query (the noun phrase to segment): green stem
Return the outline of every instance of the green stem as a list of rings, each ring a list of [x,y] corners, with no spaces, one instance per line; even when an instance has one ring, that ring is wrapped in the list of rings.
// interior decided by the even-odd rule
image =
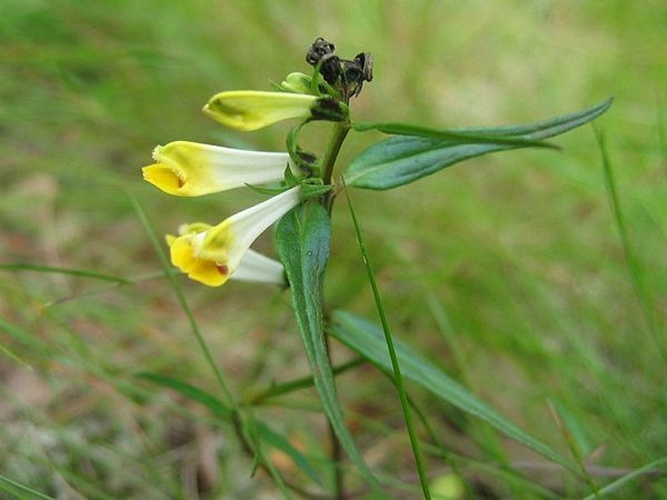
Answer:
[[[339,152],[346,137],[351,128],[350,121],[347,121],[334,123],[332,135],[322,158],[322,178],[324,185],[331,185],[335,165]],[[324,201],[324,205],[330,214],[333,200],[333,192],[329,192]]]
[[[367,274],[381,322],[395,378],[396,385],[414,456],[423,494],[426,500],[431,498],[424,466],[420,450],[419,441],[413,423],[406,391],[404,385],[399,363],[392,336],[382,301],[359,225],[347,189],[345,191],[358,243],[367,272]]]
[[[332,133],[322,158],[321,171],[322,169],[322,178],[324,185],[330,185],[332,181],[335,164],[343,143],[351,127],[350,121],[334,122]],[[329,421],[329,431],[331,442],[331,457],[332,461],[335,465],[334,476],[334,498],[341,499],[345,497],[343,472],[341,467],[342,455],[342,450],[341,445],[331,421]],[[330,215],[335,193],[331,191],[324,196],[322,203]],[[327,354],[329,359],[329,363],[332,363],[329,337],[326,337]]]

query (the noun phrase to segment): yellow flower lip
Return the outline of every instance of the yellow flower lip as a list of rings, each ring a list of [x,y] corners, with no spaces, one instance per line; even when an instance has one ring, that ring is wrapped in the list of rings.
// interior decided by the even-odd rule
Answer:
[[[174,169],[163,163],[157,163],[142,168],[143,179],[170,194],[185,196],[182,189],[185,183],[181,176],[179,171]]]
[[[167,241],[170,247],[171,262],[190,278],[203,284],[214,287],[223,285],[229,278],[229,271],[223,267],[219,266],[217,262],[201,258],[197,254],[198,241],[202,238],[199,236],[206,233],[189,232],[178,237],[169,235],[167,237]]]
[[[254,131],[283,120],[294,118],[307,118],[311,116],[311,108],[318,98],[312,95],[283,92],[251,91],[227,91],[216,94],[203,108],[203,112],[220,123],[230,128],[242,131]]]
[[[166,193],[178,196],[199,196],[224,191],[251,184],[262,184],[282,180],[286,168],[290,162],[288,153],[276,152],[262,152],[248,151],[186,141],[175,141],[162,146],[157,146],[153,152],[154,164],[143,167],[143,178]]]

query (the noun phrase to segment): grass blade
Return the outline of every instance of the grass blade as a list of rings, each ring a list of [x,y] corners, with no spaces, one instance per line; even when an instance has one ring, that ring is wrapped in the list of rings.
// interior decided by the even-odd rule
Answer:
[[[92,271],[65,268],[50,266],[29,264],[25,263],[16,263],[14,264],[4,264],[0,265],[0,271],[32,271],[46,273],[51,273],[81,277],[113,282],[117,284],[132,284],[133,281],[125,278],[104,274]]]
[[[230,409],[221,401],[212,395],[184,381],[174,377],[150,372],[143,372],[136,375],[140,378],[161,386],[175,391],[191,400],[198,402],[210,410],[216,417],[221,418],[227,421],[231,421],[232,413]]]
[[[422,386],[430,392],[462,410],[479,418],[506,435],[554,462],[559,464],[578,475],[578,472],[571,462],[553,449],[522,430],[479,399],[423,356],[417,353],[405,343],[395,339],[397,355],[403,370],[403,376]],[[348,312],[335,310],[330,333],[337,339],[355,351],[366,357],[383,371],[390,371],[392,366],[384,345],[384,336],[382,330],[375,324]]]
[[[33,489],[20,483],[8,478],[4,475],[0,475],[0,490],[3,490],[14,498],[25,500],[54,500],[54,498]]]
[[[617,492],[620,488],[633,480],[645,475],[660,471],[663,476],[667,471],[667,457],[663,457],[637,469],[626,475],[608,484],[594,493],[584,498],[583,500],[595,500],[604,496]]]
[[[651,305],[651,300],[646,289],[643,269],[640,261],[633,249],[625,217],[621,206],[613,168],[608,153],[604,136],[600,130],[596,128],[596,137],[600,151],[606,188],[610,205],[618,232],[634,292],[647,327],[661,355],[663,362],[667,363],[667,348],[661,335]]]

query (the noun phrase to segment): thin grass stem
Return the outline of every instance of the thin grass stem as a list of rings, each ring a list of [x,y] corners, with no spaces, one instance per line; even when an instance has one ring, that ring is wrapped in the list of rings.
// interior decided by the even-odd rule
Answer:
[[[238,412],[238,406],[227,384],[224,379],[221,371],[217,365],[209,348],[200,330],[193,314],[188,305],[177,278],[172,272],[166,272],[167,276],[190,326],[192,332],[203,355],[207,364],[213,373],[219,386],[226,400],[227,405],[235,412]],[[130,199],[137,215],[145,229],[152,244],[165,270],[170,270],[170,265],[165,253],[142,208],[136,199],[132,195],[128,193]]]
[[[363,238],[359,224],[348,192],[345,190],[348,205],[355,230],[357,240],[374,298],[385,336],[399,397],[415,460],[423,495],[426,500],[431,498],[424,464],[421,455],[418,437],[413,423],[408,400],[392,336],[381,297]]]
[[[50,500],[54,500],[54,497],[47,495],[13,480],[0,474],[0,490],[3,490],[12,496],[16,494],[16,498],[27,499]],[[26,496],[23,496],[24,492]]]
[[[594,127],[602,161],[605,182],[609,201],[621,242],[632,286],[642,314],[649,331],[661,355],[663,363],[667,364],[667,348],[659,333],[655,318],[650,304],[651,300],[648,296],[644,282],[644,276],[641,264],[634,251],[631,243],[626,221],[619,198],[617,186],[612,165],[608,153],[604,136],[600,128]]]

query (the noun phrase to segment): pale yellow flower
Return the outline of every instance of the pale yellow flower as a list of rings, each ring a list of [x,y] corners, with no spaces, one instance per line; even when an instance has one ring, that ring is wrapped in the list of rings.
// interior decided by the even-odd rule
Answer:
[[[251,244],[269,227],[298,204],[300,200],[299,186],[297,186],[232,216],[215,226],[199,223],[185,225],[179,228],[179,236],[167,236],[172,263],[192,279],[209,286],[221,286],[238,271],[240,279],[252,279],[252,281],[285,282],[282,273],[275,264],[271,265],[265,260],[248,253]],[[265,279],[261,279],[264,272]]]
[[[198,196],[232,189],[249,184],[262,184],[281,180],[289,163],[288,153],[246,151],[211,145],[185,141],[175,141],[163,146],[157,146],[152,153],[156,163],[142,168],[144,179],[169,194],[180,196]]]
[[[225,126],[242,131],[253,131],[283,120],[294,118],[340,121],[348,118],[349,110],[345,104],[329,96],[318,96],[289,92],[239,91],[226,91],[213,96],[203,109],[204,113]]]
[[[311,116],[311,108],[318,98],[310,95],[282,92],[248,91],[228,91],[214,95],[203,109],[204,113],[225,126],[238,130],[247,131],[253,131],[283,120],[294,118],[307,118]]]

